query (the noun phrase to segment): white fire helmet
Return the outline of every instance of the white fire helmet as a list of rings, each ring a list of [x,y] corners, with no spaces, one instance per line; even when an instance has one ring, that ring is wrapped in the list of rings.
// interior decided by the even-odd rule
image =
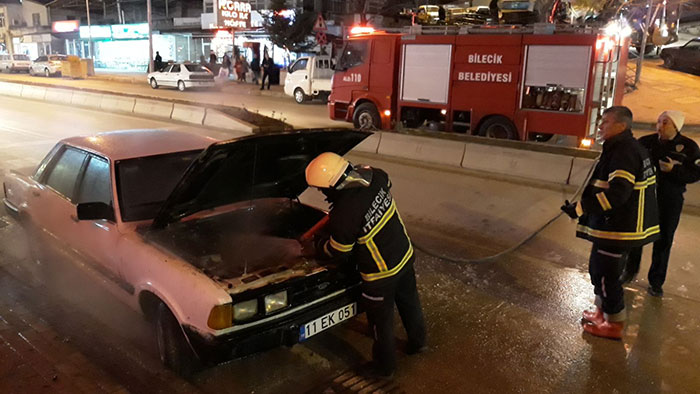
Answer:
[[[307,183],[311,186],[319,188],[334,188],[338,182],[345,173],[350,163],[342,157],[332,152],[326,152],[321,154],[311,161],[306,168],[305,174]]]

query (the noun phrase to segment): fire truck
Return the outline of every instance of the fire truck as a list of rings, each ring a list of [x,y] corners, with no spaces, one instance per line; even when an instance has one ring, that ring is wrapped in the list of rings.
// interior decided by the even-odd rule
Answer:
[[[606,107],[621,104],[624,87],[628,40],[621,34],[607,35],[594,28],[559,28],[539,26],[540,31],[533,27],[444,27],[431,30],[416,25],[407,32],[377,32],[369,28],[353,29],[339,57],[333,77],[332,90],[328,105],[331,119],[353,122],[355,127],[365,129],[419,128],[499,138],[526,140],[548,139],[554,134],[574,136],[586,146],[595,138],[597,121]]]

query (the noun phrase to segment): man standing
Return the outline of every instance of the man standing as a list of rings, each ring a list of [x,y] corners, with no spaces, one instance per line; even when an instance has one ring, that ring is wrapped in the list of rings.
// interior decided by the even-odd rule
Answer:
[[[363,280],[361,302],[367,314],[368,321],[374,337],[373,351],[373,362],[368,365],[363,372],[370,377],[392,378],[396,366],[395,343],[393,324],[395,303],[408,336],[407,354],[413,354],[425,351],[425,326],[415,280],[413,248],[390,191],[391,183],[385,171],[368,167],[355,167],[337,154],[326,152],[314,159],[306,168],[306,180],[309,185],[320,189],[326,196],[331,205],[328,225],[330,237],[317,242],[317,253],[324,258],[349,258],[357,265]]]
[[[642,146],[647,149],[650,157],[657,170],[657,197],[660,227],[660,239],[653,243],[652,261],[648,276],[649,285],[648,293],[653,296],[660,297],[664,294],[662,287],[665,281],[669,258],[675,231],[679,223],[684,201],[683,195],[686,190],[686,185],[700,180],[700,150],[694,141],[680,134],[685,118],[683,113],[678,111],[665,111],[658,118],[656,129],[658,133],[645,136],[639,139]],[[642,253],[642,247],[632,249],[622,277],[623,284],[634,279],[639,270]]]
[[[499,14],[500,10],[498,4],[498,0],[491,0],[489,4],[489,8],[491,20],[492,25],[493,24],[499,24]]]
[[[159,51],[156,51],[156,54],[154,60],[154,70],[152,71],[160,71],[163,66],[163,61],[161,56],[159,53]]]
[[[264,90],[265,83],[266,79],[268,84],[266,89],[270,90],[270,75],[273,65],[272,59],[268,56],[267,47],[264,52],[264,56],[261,65],[263,73],[260,90]]]
[[[638,247],[657,239],[659,231],[655,194],[655,172],[647,153],[631,133],[632,113],[627,107],[615,106],[605,110],[599,129],[599,136],[604,140],[602,153],[592,175],[590,184],[585,188],[579,203],[566,203],[560,208],[572,218],[579,218],[576,235],[593,243],[589,261],[589,270],[596,297],[596,310],[583,312],[583,329],[592,335],[621,340],[625,317],[623,291],[620,277],[625,259],[633,247]]]

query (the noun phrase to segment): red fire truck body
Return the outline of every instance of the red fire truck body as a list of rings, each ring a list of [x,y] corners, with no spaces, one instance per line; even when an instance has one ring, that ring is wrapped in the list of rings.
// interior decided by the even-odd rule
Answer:
[[[375,33],[349,37],[336,66],[329,103],[329,112],[332,119],[354,122],[357,128],[393,129],[400,122],[404,128],[427,127],[431,129],[522,140],[555,134],[576,136],[580,139],[594,137],[596,120],[603,109],[620,103],[623,95],[626,63],[626,44],[620,45],[612,38],[588,30],[583,32],[544,34],[466,34],[444,35]]]

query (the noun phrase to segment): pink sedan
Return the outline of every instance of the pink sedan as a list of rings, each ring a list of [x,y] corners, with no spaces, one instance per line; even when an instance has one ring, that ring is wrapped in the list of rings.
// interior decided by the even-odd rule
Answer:
[[[160,357],[167,366],[184,375],[192,372],[203,363],[242,355],[271,346],[297,343],[355,315],[359,276],[335,264],[321,265],[313,259],[303,257],[298,239],[326,216],[324,212],[301,203],[296,198],[307,188],[303,169],[321,151],[344,154],[368,136],[363,131],[311,130],[283,134],[250,136],[221,142],[191,134],[154,130],[108,132],[91,137],[76,137],[60,141],[33,172],[25,174],[14,170],[6,179],[4,204],[31,237],[35,257],[50,265],[45,256],[66,256],[76,265],[104,278],[102,282],[120,298],[154,322]]]

